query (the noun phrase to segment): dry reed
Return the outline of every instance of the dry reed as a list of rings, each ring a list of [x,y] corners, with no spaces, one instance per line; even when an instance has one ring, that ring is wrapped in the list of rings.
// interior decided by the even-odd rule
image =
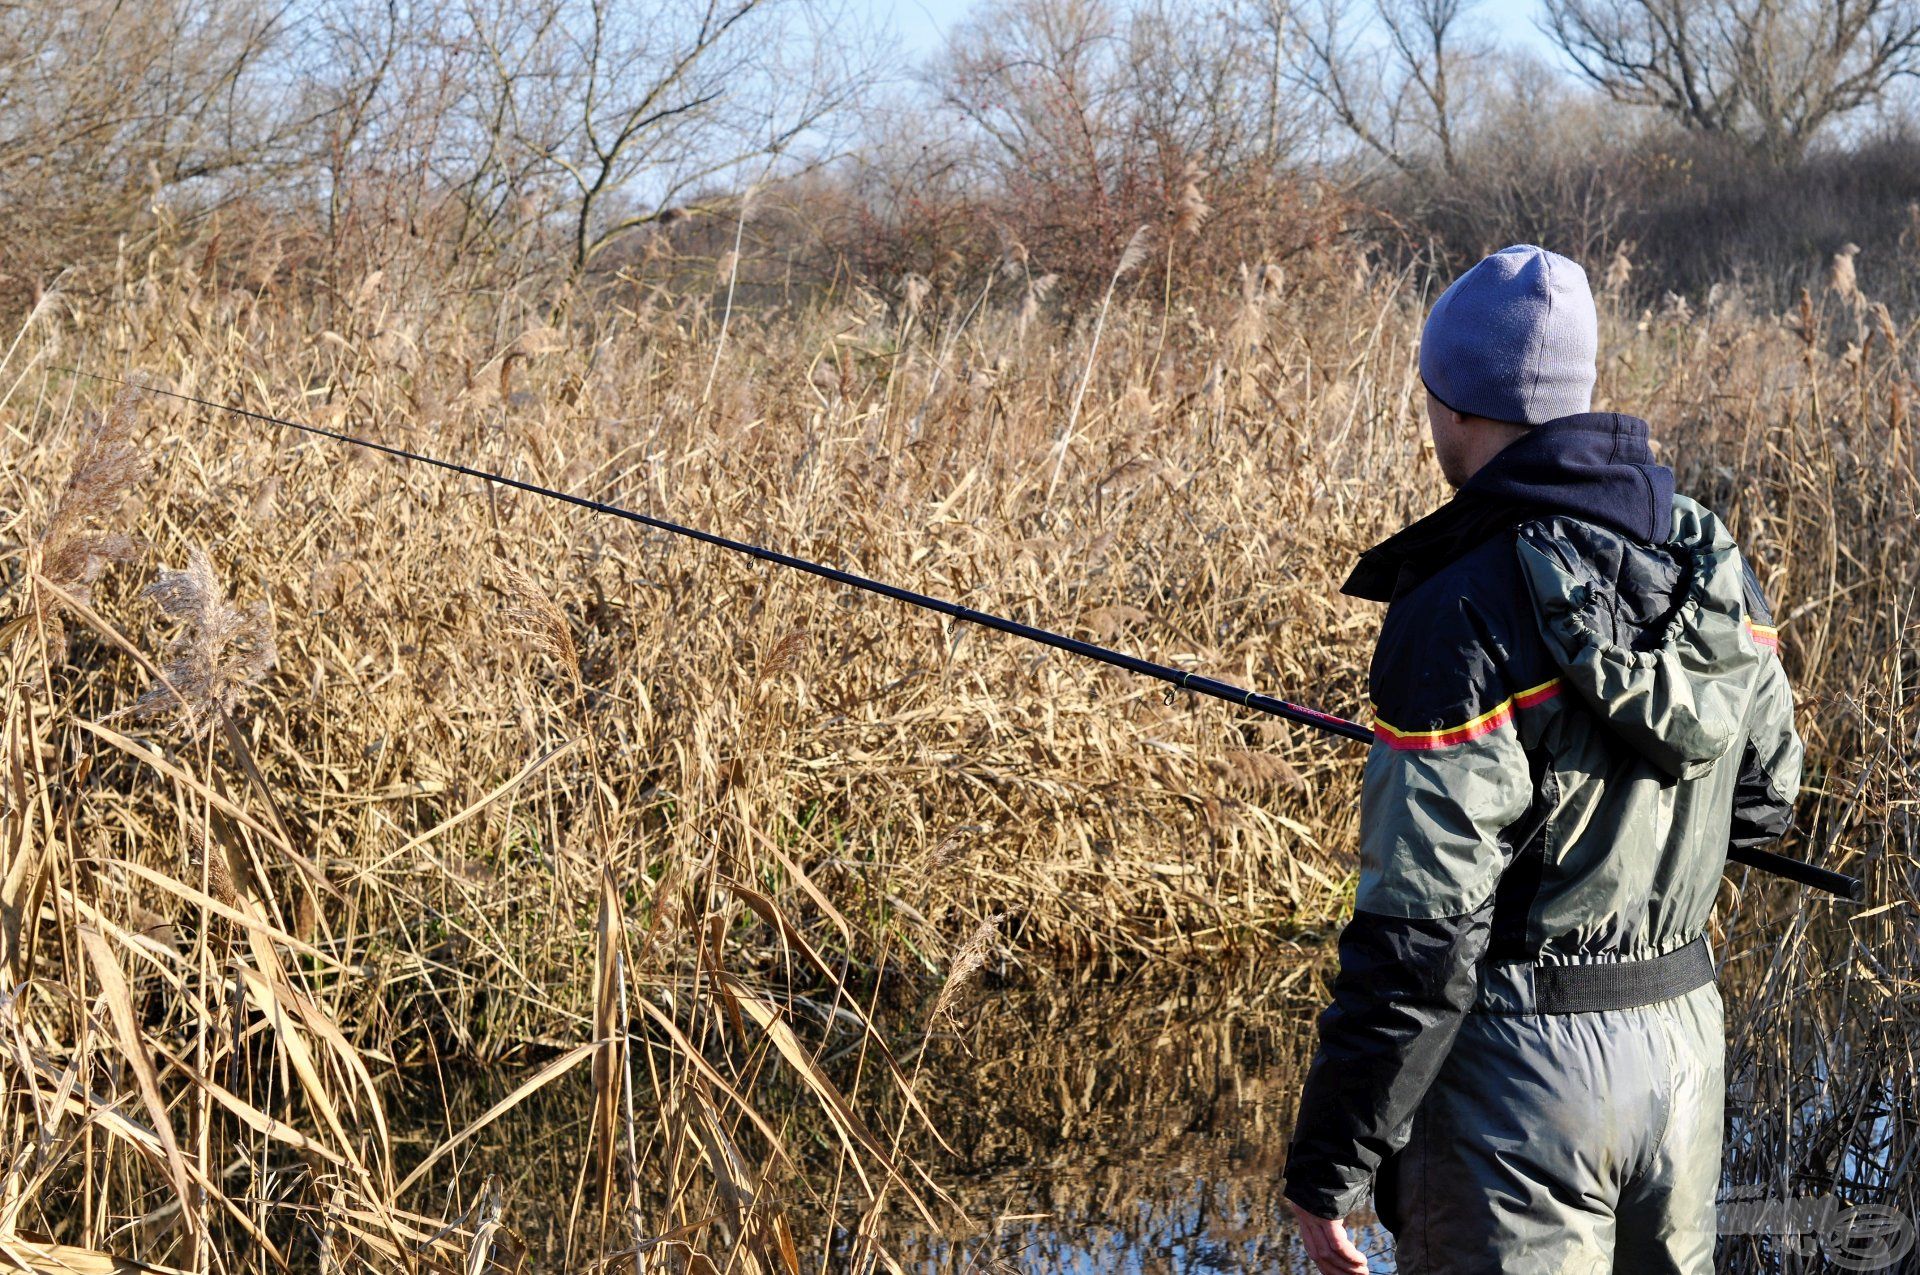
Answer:
[[[975,1224],[942,1194],[934,1094],[889,1029],[887,990],[962,943],[948,986],[999,936],[1020,959],[1092,970],[1207,958],[1328,932],[1350,890],[1357,753],[1294,728],[1160,689],[611,521],[220,417],[153,408],[139,445],[125,405],[76,434],[71,404],[92,392],[51,375],[0,440],[25,502],[0,559],[14,614],[86,630],[72,650],[5,631],[5,862],[0,873],[0,1117],[7,1121],[0,1243],[206,1269],[516,1270],[524,1265],[730,1272],[834,1269],[834,1226],[858,1230],[860,1262],[888,1270],[886,1216],[966,1233]],[[417,273],[347,290],[355,306],[230,289],[163,265],[73,302],[65,355],[86,366],[163,368],[183,390],[324,421],[749,538],[1356,714],[1375,613],[1336,592],[1354,552],[1442,496],[1421,442],[1413,358],[1421,289],[1332,251],[1265,268],[1188,320],[1121,295],[1146,240],[1121,259],[1097,316],[1048,316],[1038,268],[1015,300],[920,301],[905,320],[858,291],[798,311],[709,313],[658,291],[634,296],[559,333],[536,299],[448,300]],[[1725,939],[1741,1102],[1736,1172],[1828,1179],[1914,1209],[1914,959],[1914,367],[1897,330],[1843,363],[1811,298],[1800,330],[1720,306],[1608,317],[1602,402],[1649,415],[1685,486],[1728,515],[1774,595],[1815,761],[1796,852],[1868,874],[1877,913],[1730,878]],[[582,1067],[593,1092],[564,1252],[530,1252],[514,1238],[515,1199],[462,1172],[475,1138]],[[399,1135],[393,1112],[450,1067],[513,1068],[507,1096],[462,1127]],[[184,747],[118,730],[116,714],[138,705],[200,708]],[[131,563],[142,536],[187,565],[153,595],[183,626],[169,640],[139,598],[155,582]],[[228,603],[212,563],[260,591],[252,608]]]

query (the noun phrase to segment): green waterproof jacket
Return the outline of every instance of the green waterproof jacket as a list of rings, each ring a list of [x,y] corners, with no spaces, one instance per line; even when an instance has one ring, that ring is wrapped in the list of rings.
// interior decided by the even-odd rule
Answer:
[[[1383,1160],[1405,1144],[1413,1115],[1462,1023],[1503,967],[1633,961],[1670,953],[1700,937],[1708,922],[1730,845],[1760,845],[1786,830],[1803,758],[1770,614],[1754,575],[1721,521],[1693,500],[1673,495],[1671,472],[1653,462],[1644,422],[1613,414],[1585,414],[1539,425],[1482,469],[1448,505],[1365,555],[1346,591],[1390,602],[1370,675],[1376,737],[1364,770],[1359,887],[1288,1157],[1287,1196],[1319,1216],[1342,1217],[1359,1203]]]

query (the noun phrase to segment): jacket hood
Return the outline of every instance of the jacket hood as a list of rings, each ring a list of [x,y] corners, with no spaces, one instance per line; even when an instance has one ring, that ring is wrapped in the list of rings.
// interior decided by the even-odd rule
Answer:
[[[1561,670],[1562,679],[1618,738],[1668,775],[1687,780],[1704,774],[1739,741],[1760,667],[1761,649],[1747,618],[1744,563],[1722,523],[1698,504],[1682,497],[1671,500],[1671,534],[1665,543],[1649,545],[1575,518],[1557,517],[1527,523],[1515,543],[1541,635]]]
[[[1614,413],[1586,413],[1554,419],[1533,428],[1483,466],[1448,503],[1363,553],[1341,591],[1352,596],[1384,602],[1500,532],[1511,530],[1531,518],[1567,514],[1647,542],[1666,541],[1672,530],[1673,475],[1653,458],[1646,421]]]
[[[1643,541],[1665,542],[1672,532],[1673,472],[1654,461],[1646,421],[1616,413],[1584,413],[1561,417],[1535,427],[1490,460],[1462,488],[1462,493],[1555,510],[1620,531]]]

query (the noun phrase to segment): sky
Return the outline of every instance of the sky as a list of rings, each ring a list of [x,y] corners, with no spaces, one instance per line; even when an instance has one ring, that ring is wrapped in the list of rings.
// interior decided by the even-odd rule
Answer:
[[[971,0],[871,0],[876,14],[890,17],[904,50],[911,56],[923,56],[937,48],[946,29],[969,9]],[[1551,60],[1553,47],[1534,25],[1539,0],[1479,0],[1466,19],[1492,29],[1498,39],[1514,47],[1534,50]]]

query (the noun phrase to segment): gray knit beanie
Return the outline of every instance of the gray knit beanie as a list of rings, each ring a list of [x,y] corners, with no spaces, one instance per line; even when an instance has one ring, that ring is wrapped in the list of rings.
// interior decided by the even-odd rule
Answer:
[[[1419,358],[1421,378],[1436,398],[1456,412],[1529,426],[1589,410],[1596,373],[1597,317],[1585,272],[1575,261],[1532,245],[1514,245],[1487,257],[1455,281],[1436,302],[1423,329]]]

